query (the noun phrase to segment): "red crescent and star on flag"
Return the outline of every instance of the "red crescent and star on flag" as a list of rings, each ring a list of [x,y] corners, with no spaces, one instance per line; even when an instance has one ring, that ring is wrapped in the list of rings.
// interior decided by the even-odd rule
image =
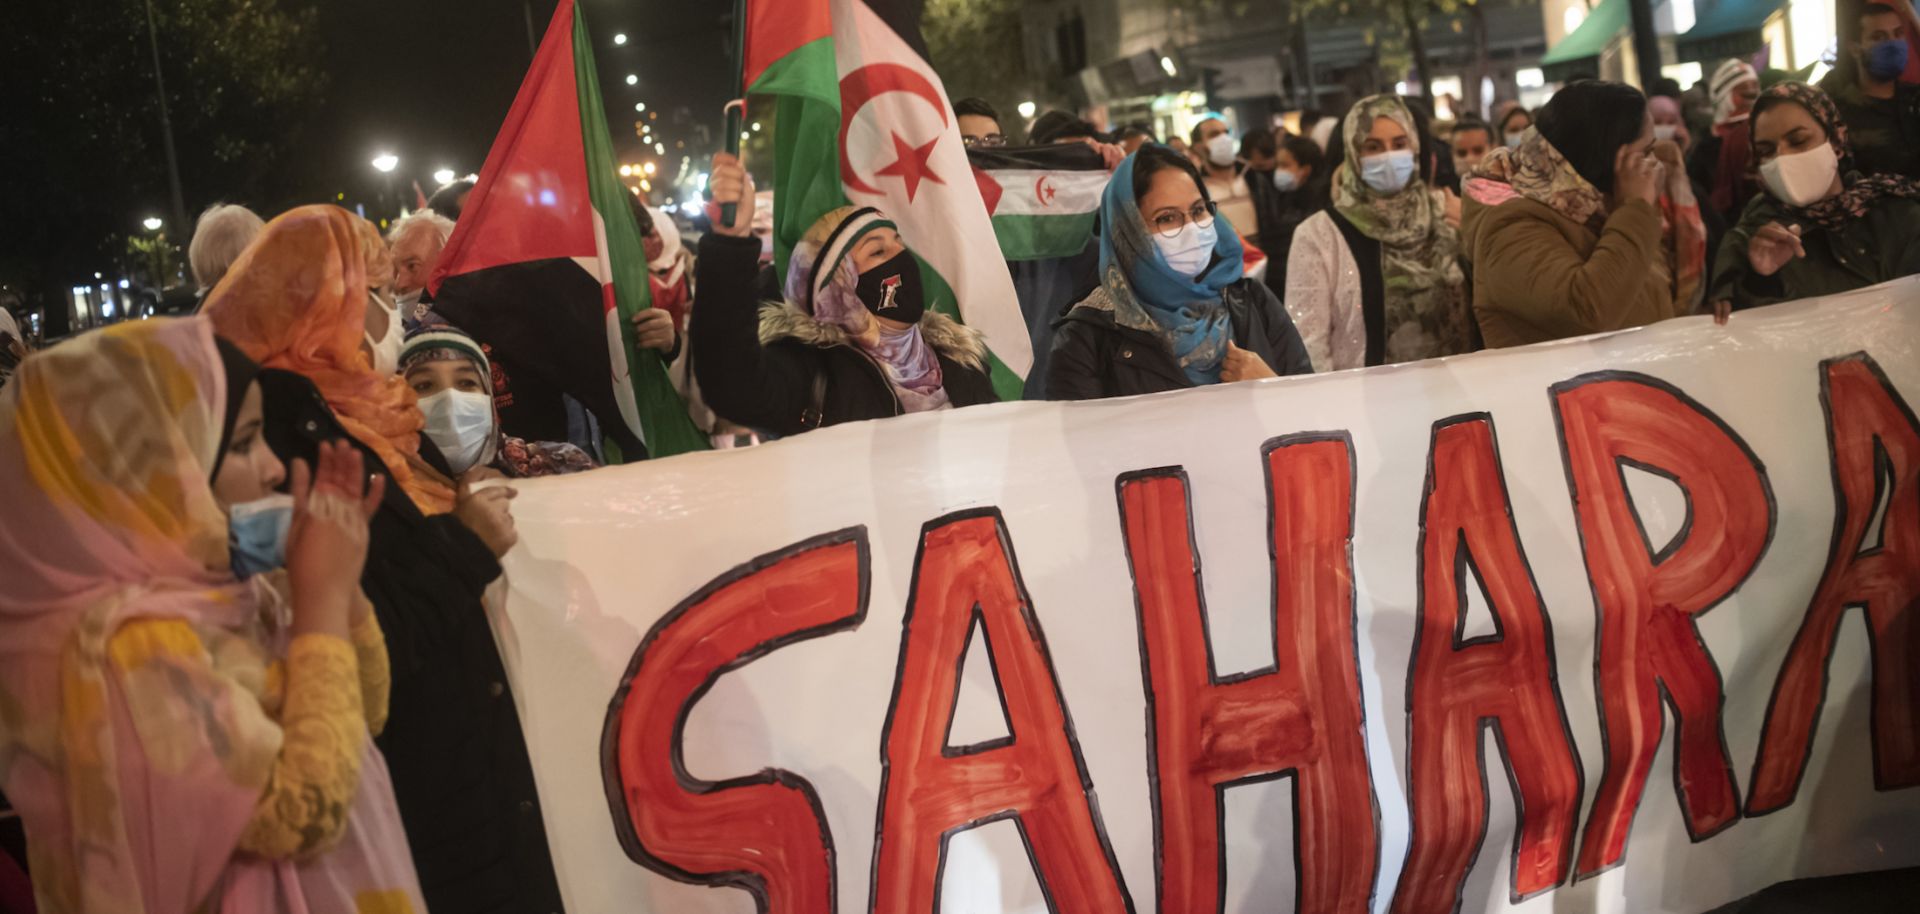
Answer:
[[[922,182],[947,183],[931,168],[930,159],[944,134],[949,118],[942,95],[921,73],[907,66],[891,63],[876,63],[854,70],[840,80],[842,119],[839,135],[840,170],[843,182],[849,190],[876,195],[884,193],[860,176],[853,168],[848,153],[847,136],[854,117],[869,101],[886,92],[906,92],[924,99],[940,114],[943,129],[924,144],[915,145],[889,126],[895,161],[872,172],[874,177],[889,176],[901,178],[911,204]]]

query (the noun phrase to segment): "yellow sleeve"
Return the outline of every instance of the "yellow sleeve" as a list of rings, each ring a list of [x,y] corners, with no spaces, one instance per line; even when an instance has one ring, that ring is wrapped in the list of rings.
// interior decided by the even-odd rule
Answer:
[[[391,681],[389,661],[383,632],[373,612],[369,609],[350,631],[354,652],[357,658],[365,718],[369,732],[377,737],[383,731],[389,708]]]
[[[285,661],[286,696],[281,717],[283,740],[276,763],[239,845],[241,850],[271,859],[301,858],[330,847],[343,833],[356,788],[368,735],[355,647],[331,635],[309,634],[294,638]]]

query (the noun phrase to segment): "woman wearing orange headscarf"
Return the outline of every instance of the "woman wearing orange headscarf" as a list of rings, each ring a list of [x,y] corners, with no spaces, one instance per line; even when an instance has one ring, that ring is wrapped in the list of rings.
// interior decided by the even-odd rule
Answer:
[[[373,225],[338,207],[307,205],[275,218],[208,296],[204,310],[222,334],[266,368],[292,372],[312,380],[347,433],[376,454],[421,511],[432,515],[452,510],[455,494],[451,483],[419,457],[422,420],[415,395],[391,365],[383,373],[374,367],[381,341],[398,338],[398,318],[385,298],[392,276],[391,258]],[[370,344],[369,338],[376,323],[381,335]]]
[[[381,299],[392,271],[376,232],[364,220],[333,206],[307,206],[276,217],[210,294],[204,310],[221,333],[268,369],[261,373],[266,440],[281,460],[311,459],[326,442],[350,439],[360,445],[372,472],[388,471],[395,483],[369,525],[371,544],[361,584],[386,635],[392,670],[388,723],[377,742],[387,761],[427,907],[437,913],[562,910],[523,735],[481,595],[500,574],[498,558],[515,544],[506,486],[460,494],[420,456],[422,420],[415,396],[398,375],[377,370],[397,362],[398,351],[387,352],[394,315]]]

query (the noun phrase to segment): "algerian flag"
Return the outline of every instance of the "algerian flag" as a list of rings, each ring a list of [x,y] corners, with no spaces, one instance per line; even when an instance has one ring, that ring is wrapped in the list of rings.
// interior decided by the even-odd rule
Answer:
[[[516,368],[565,391],[593,411],[626,459],[668,456],[708,446],[691,421],[656,351],[635,349],[631,317],[651,306],[645,254],[627,190],[619,183],[586,26],[571,0],[561,1],[430,282],[436,311],[486,344]]]
[[[919,49],[917,9],[887,8],[889,25],[866,0],[749,0],[743,78],[751,93],[781,96],[775,119],[776,247],[783,270],[787,252],[817,217],[844,202],[877,207],[896,223],[905,241],[921,259],[929,307],[952,314],[983,334],[991,352],[996,390],[1006,399],[1017,399],[1032,361],[1032,348],[1014,290],[942,84]]]

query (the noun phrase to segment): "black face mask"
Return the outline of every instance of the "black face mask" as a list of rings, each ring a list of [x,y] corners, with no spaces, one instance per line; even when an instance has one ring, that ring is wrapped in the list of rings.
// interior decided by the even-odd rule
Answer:
[[[911,252],[905,249],[889,260],[860,274],[856,288],[856,295],[872,315],[908,324],[917,324],[925,313],[925,307],[920,265]]]

